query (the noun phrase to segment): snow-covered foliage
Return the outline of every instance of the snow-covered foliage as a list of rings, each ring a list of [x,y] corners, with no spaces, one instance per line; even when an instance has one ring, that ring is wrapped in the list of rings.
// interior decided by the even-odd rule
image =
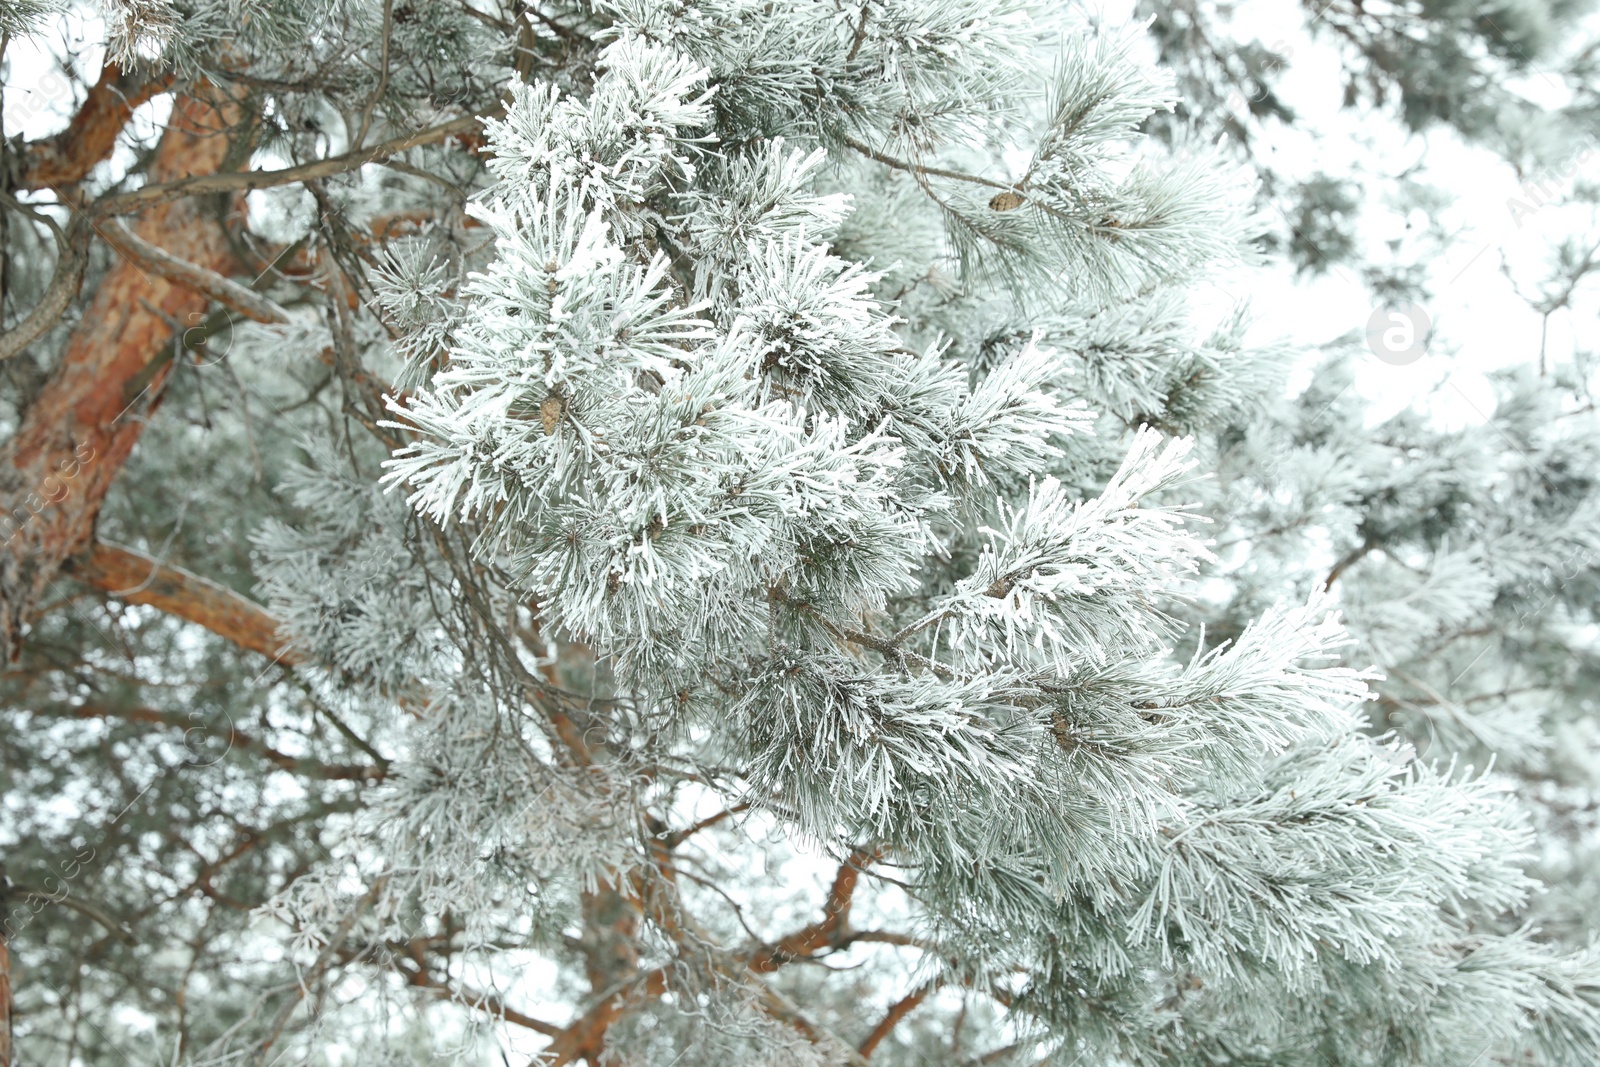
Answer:
[[[1061,40],[1052,78],[1032,74],[1048,42],[1011,13],[947,3],[828,13],[819,7],[620,5],[589,92],[515,86],[505,119],[488,123],[495,181],[473,212],[494,232],[494,256],[463,288],[445,363],[393,409],[392,427],[417,434],[389,460],[387,479],[428,521],[472,530],[474,555],[536,604],[548,641],[592,660],[620,709],[593,716],[617,754],[601,764],[693,773],[723,798],[903,895],[914,919],[925,981],[997,999],[1014,1039],[1066,1061],[1220,1062],[1232,1048],[1269,1063],[1404,1055],[1408,1062],[1463,1063],[1482,1046],[1596,1049],[1595,1006],[1578,984],[1528,980],[1518,960],[1541,950],[1503,920],[1528,904],[1527,832],[1505,795],[1480,775],[1418,763],[1411,749],[1362,730],[1368,676],[1336,662],[1349,643],[1325,599],[1280,604],[1220,645],[1185,627],[1193,576],[1210,564],[1191,443],[1138,422],[1193,432],[1248,407],[1271,379],[1226,326],[1204,343],[1187,341],[1180,287],[1239,254],[1248,222],[1209,158],[1141,158],[1132,129],[1167,100],[1158,76],[1132,61],[1124,42],[1076,30]],[[920,274],[963,279],[934,298],[890,294],[880,262],[844,258],[852,216],[872,208],[885,169],[923,194],[895,225],[943,228]],[[676,888],[639,890],[636,921],[670,939],[684,905]],[[948,316],[1006,316],[998,341],[974,351]],[[1023,174],[994,180],[1004,150],[1033,148]],[[719,945],[701,966],[717,975],[747,952]],[[1519,989],[1489,1012],[1481,982]],[[1431,990],[1425,1000],[1383,994],[1411,983]]]
[[[233,637],[270,612],[268,667],[131,606],[111,630],[155,667],[49,642],[65,610],[29,635],[48,662],[18,671],[14,704],[40,716],[217,731],[232,748],[215,781],[166,773],[157,741],[28,730],[16,789],[47,796],[71,760],[103,760],[103,783],[150,778],[102,837],[154,842],[111,881],[131,914],[162,909],[168,943],[115,957],[144,983],[160,1057],[175,1064],[499,1061],[641,1067],[930,1063],[1120,1067],[1586,1066],[1600,1061],[1600,962],[1578,899],[1592,798],[1594,562],[1600,555],[1594,438],[1550,428],[1575,409],[1512,375],[1494,427],[1449,434],[1406,415],[1369,434],[1334,365],[1297,399],[1284,399],[1289,352],[1246,344],[1248,308],[1192,313],[1197,285],[1256,258],[1249,180],[1212,153],[1145,137],[1175,105],[1170,76],[1140,57],[1139,36],[1024,0],[605,0],[568,4],[175,1],[109,4],[123,57],[269,99],[229,163],[302,176],[236,244],[263,262],[256,299],[283,298],[268,323],[239,324],[226,378],[197,378],[189,422],[151,422],[131,484],[222,501],[167,539],[192,562],[246,525],[219,631]],[[225,713],[194,729],[139,694],[156,688]],[[111,1046],[59,1048],[24,1025],[28,1042],[64,1063],[113,1061]],[[138,505],[113,501],[101,534],[154,529]],[[37,801],[25,833],[73,843]],[[420,133],[449,108],[476,119]],[[30,4],[0,29],[36,24]]]

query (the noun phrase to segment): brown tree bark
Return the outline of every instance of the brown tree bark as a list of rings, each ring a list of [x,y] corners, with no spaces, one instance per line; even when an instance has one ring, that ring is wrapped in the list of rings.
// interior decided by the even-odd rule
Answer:
[[[51,374],[10,440],[0,447],[0,563],[0,642],[9,660],[15,661],[25,620],[68,559],[90,550],[97,515],[106,495],[141,434],[145,417],[159,401],[171,367],[175,325],[199,323],[207,298],[121,258],[103,277]],[[177,97],[147,177],[152,184],[217,172],[229,152],[228,130],[238,122],[238,106],[213,88],[203,86]],[[133,231],[150,243],[183,250],[186,258],[199,267],[226,275],[234,260],[222,226],[204,201],[188,198],[153,205],[137,220]]]
[[[72,184],[81,180],[100,162],[111,154],[118,136],[136,108],[172,86],[175,76],[169,72],[125,72],[114,62],[107,61],[98,80],[65,130],[45,140],[30,144],[15,176],[14,187],[24,189],[42,189]]]
[[[197,624],[241,646],[260,653],[288,667],[301,662],[302,656],[278,636],[278,621],[259,604],[207,578],[159,561],[141,552],[105,541],[97,541],[88,555],[75,558],[69,567],[72,576],[127,603],[153,606],[159,610]]]

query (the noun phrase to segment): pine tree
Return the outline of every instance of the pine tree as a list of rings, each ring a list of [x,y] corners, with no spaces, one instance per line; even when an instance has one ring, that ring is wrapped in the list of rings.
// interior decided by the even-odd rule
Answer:
[[[796,0],[524,6],[210,1],[113,7],[111,60],[61,136],[7,147],[8,258],[32,268],[5,305],[7,547],[0,573],[7,644],[4,852],[19,1062],[265,1063],[530,1057],[547,1064],[1588,1064],[1600,1059],[1600,966],[1576,893],[1535,898],[1586,828],[1519,801],[1499,754],[1534,785],[1556,779],[1510,705],[1465,713],[1427,694],[1459,658],[1476,694],[1541,661],[1568,694],[1585,693],[1591,650],[1530,606],[1553,556],[1593,544],[1592,435],[1542,432],[1554,393],[1525,388],[1501,425],[1455,436],[1404,419],[1361,449],[1352,399],[1280,399],[1291,353],[1246,347],[1242,316],[1208,330],[1188,307],[1197,282],[1256,255],[1249,181],[1219,159],[1138,132],[1173,101],[1171,78],[1137,59],[1136,40],[1040,5],[882,0],[839,7]],[[168,95],[172,112],[141,151],[112,156],[132,113]],[[1377,597],[1414,578],[1400,599],[1463,643],[1441,654],[1411,616],[1387,616]],[[1539,452],[1547,498],[1495,432]],[[1316,526],[1341,555],[1328,564],[1286,535]],[[1592,584],[1567,584],[1560,619],[1593,609]],[[1429,455],[1433,467],[1394,474],[1394,453]]]

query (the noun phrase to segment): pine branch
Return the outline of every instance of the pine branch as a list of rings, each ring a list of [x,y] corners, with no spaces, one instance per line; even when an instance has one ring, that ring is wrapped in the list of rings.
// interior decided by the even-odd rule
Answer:
[[[87,557],[71,564],[71,573],[82,581],[127,603],[148,605],[198,625],[246,649],[261,653],[286,666],[293,666],[303,659],[278,636],[278,622],[264,608],[221,584],[173,565],[165,564],[137,550],[98,540]]]
[[[859,1053],[865,1058],[869,1058],[878,1046],[906,1016],[910,1014],[923,1000],[938,988],[938,982],[930,981],[918,987],[895,1003],[881,1021],[874,1028],[858,1047]]]
[[[63,131],[47,139],[26,144],[22,150],[23,163],[16,177],[15,187],[21,189],[44,189],[78,182],[111,153],[118,137],[135,109],[173,86],[177,76],[170,72],[160,73],[141,70],[125,72],[114,62],[107,61],[97,82]]]
[[[206,174],[154,183],[126,193],[116,194],[95,201],[90,210],[97,216],[125,214],[181,198],[220,193],[240,193],[321,179],[348,172],[418,146],[437,143],[459,135],[476,134],[484,119],[498,117],[502,111],[498,107],[476,114],[462,117],[419,130],[360,150],[300,165],[270,170],[252,170]]]
[[[230,720],[228,726],[228,746],[230,750],[235,747],[255,753],[280,770],[310,778],[329,780],[377,781],[386,777],[386,767],[361,764],[331,764],[312,758],[290,756],[239,730]],[[50,706],[36,709],[39,713],[83,719],[119,719],[124,721],[162,726],[185,733],[202,727],[186,714],[162,711],[146,707],[118,708],[97,704],[80,704],[60,709]]]
[[[118,218],[110,218],[100,233],[108,242],[140,266],[174,283],[206,296],[237,311],[255,321],[268,324],[287,324],[290,320],[288,313],[274,301],[203,266],[186,261],[143,239],[133,232]],[[4,358],[4,352],[0,349],[0,358]]]

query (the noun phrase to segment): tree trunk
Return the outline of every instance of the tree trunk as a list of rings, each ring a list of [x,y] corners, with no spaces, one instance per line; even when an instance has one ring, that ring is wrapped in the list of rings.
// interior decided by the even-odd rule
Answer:
[[[0,1067],[9,1067],[13,1064],[11,969],[8,945],[8,932],[10,928],[10,884],[4,872],[4,864],[0,862]]]
[[[206,298],[145,271],[123,257],[104,275],[82,319],[73,328],[59,360],[11,439],[0,448],[0,578],[0,638],[9,661],[17,657],[24,623],[67,560],[90,549],[98,509],[142,432],[146,417],[159,401],[172,365],[175,326],[199,324],[207,306]],[[237,105],[204,86],[190,94],[177,97],[147,178],[153,183],[218,171],[229,153],[227,130],[237,122]],[[226,274],[234,262],[222,225],[203,201],[179,199],[149,208],[135,223],[135,233],[153,245],[179,250],[187,261]]]
[[[6,937],[3,928],[0,928],[0,1067],[12,1067],[12,1039],[10,963]]]

